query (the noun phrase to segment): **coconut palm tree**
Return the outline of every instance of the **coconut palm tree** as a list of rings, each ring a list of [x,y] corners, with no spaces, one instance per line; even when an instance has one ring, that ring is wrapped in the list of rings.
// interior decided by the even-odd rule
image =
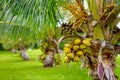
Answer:
[[[36,34],[40,34],[37,38],[41,37],[42,38],[47,38],[47,39],[50,43],[54,41],[53,36],[49,35],[50,30],[54,30],[53,31],[52,35],[56,33],[53,32],[56,30],[56,26],[59,21],[62,17],[60,17],[64,15],[60,15],[60,11],[64,9],[61,7],[65,7],[65,11],[72,13],[67,17],[71,17],[69,21],[71,22],[66,25],[63,25],[62,31],[61,33],[66,36],[64,37],[75,36],[79,37],[78,36],[84,40],[86,38],[90,37],[92,38],[91,45],[88,51],[86,51],[87,55],[84,55],[83,60],[84,58],[83,64],[87,64],[90,75],[93,77],[93,80],[104,80],[102,79],[109,80],[115,80],[114,67],[115,69],[115,61],[116,55],[119,51],[119,47],[117,46],[116,46],[118,41],[120,38],[120,33],[118,29],[116,29],[116,24],[117,24],[119,20],[118,15],[120,11],[120,5],[118,4],[119,0],[86,0],[88,5],[88,9],[86,10],[83,5],[82,1],[85,1],[83,0],[74,0],[76,1],[70,0],[1,0],[0,5],[2,7],[3,7],[0,19],[1,20],[5,22],[9,19],[8,23],[12,23],[12,21],[15,21],[15,23],[19,23],[20,27],[16,28],[6,27],[10,29],[10,32],[8,29],[8,32],[16,33],[16,30],[18,34],[22,34],[22,32],[26,29],[20,26],[25,26],[27,28],[34,30]],[[51,53],[54,53],[54,50],[50,49],[49,48],[47,52],[51,55]],[[81,37],[80,37],[79,33],[83,31],[85,35]],[[59,43],[63,38],[57,41]],[[46,33],[48,33],[47,35],[46,37]],[[8,16],[11,15],[11,17]],[[13,34],[10,35],[13,36]]]
[[[115,80],[118,78],[116,77],[115,76],[114,70],[115,66],[115,59],[118,52],[119,54],[120,50],[120,46],[117,45],[118,40],[119,42],[120,36],[120,31],[116,26],[116,22],[117,24],[119,20],[118,15],[120,12],[120,4],[115,3],[115,0],[87,0],[89,10],[85,10],[84,5],[83,7],[82,1],[78,0],[76,0],[76,4],[67,4],[67,10],[69,10],[73,16],[73,19],[72,24],[68,24],[64,26],[62,31],[66,36],[66,34],[71,35],[75,35],[79,33],[76,33],[81,31],[85,34],[82,38],[81,36],[82,42],[82,46],[83,44],[87,46],[88,46],[89,42],[88,43],[87,38],[92,38],[91,45],[91,47],[87,48],[84,51],[83,49],[83,54],[84,54],[82,59],[83,65],[86,63],[89,71],[89,74],[92,76],[93,80]],[[73,60],[72,61],[75,59],[71,59],[72,53],[71,55],[69,54],[67,53],[67,49],[69,53],[71,51],[76,57],[76,53],[74,49],[74,45],[73,47],[71,50],[69,48],[65,49],[65,53],[66,53],[69,55],[66,55],[65,62],[69,62],[69,60]],[[68,45],[73,45],[73,44],[74,43],[70,44]],[[81,45],[80,43],[79,45]]]

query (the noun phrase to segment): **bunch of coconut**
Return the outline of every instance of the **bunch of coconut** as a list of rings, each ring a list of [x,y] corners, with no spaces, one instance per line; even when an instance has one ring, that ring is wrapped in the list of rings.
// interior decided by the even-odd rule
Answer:
[[[42,54],[39,55],[39,59],[43,64],[45,59],[46,59],[47,55],[45,52],[48,48],[49,47],[47,42],[45,41],[44,41],[40,43],[40,49],[42,53]]]
[[[57,65],[61,64],[61,60],[59,55],[57,54],[59,53],[55,53],[54,58],[55,65]],[[43,64],[45,59],[46,59],[47,55],[46,53],[42,53],[39,57],[39,59]]]
[[[39,60],[43,63],[44,63],[44,59],[45,60],[47,55],[44,53],[43,53],[39,56]]]
[[[91,38],[87,38],[83,39],[77,38],[79,39],[76,39],[70,43],[69,44],[65,44],[64,47],[64,51],[65,55],[64,62],[67,63],[72,62],[70,61],[75,62],[80,62],[83,57],[85,56],[88,51],[88,49],[89,49],[91,45],[91,41],[92,39]]]
[[[58,53],[55,53],[54,57],[54,61],[56,65],[59,65],[61,62],[60,55],[59,57]]]
[[[45,59],[46,59],[47,55],[46,50],[50,49],[49,48],[49,46],[48,42],[44,41],[42,43],[41,41],[40,47],[40,51],[41,49],[42,53],[39,57],[39,59],[43,64]],[[55,65],[59,65],[61,62],[61,61],[60,57],[58,53],[55,53],[54,55],[54,59]]]

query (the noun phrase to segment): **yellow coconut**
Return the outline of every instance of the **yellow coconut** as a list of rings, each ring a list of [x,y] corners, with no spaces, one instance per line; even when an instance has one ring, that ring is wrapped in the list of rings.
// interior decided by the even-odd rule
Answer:
[[[92,39],[93,38],[86,38],[87,41],[88,39],[89,43]]]
[[[59,63],[60,61],[61,60],[57,59],[56,62]]]
[[[89,40],[88,39],[84,39],[82,43],[87,46],[91,46],[91,44]]]
[[[74,44],[80,44],[81,43],[81,39],[76,39],[74,42]]]
[[[64,59],[65,64],[66,63],[69,63],[70,61],[70,59],[66,56]]]
[[[60,56],[56,53],[54,56],[55,59],[58,59],[59,57]]]
[[[87,47],[83,44],[81,44],[80,47],[80,49],[85,49]]]
[[[80,60],[81,59],[77,56],[74,57],[74,62],[79,62]]]
[[[72,45],[70,44],[65,44],[65,47],[70,48],[72,48]]]
[[[68,58],[73,59],[74,58],[74,54],[72,53],[68,53],[67,56]]]
[[[78,51],[76,54],[79,56],[83,56],[83,52],[82,51]]]
[[[66,47],[64,49],[64,53],[66,54],[71,53],[71,49]]]
[[[73,46],[74,51],[78,51],[79,50],[79,46],[78,45],[74,45],[76,46]]]
[[[40,59],[43,60],[47,57],[41,56]]]
[[[40,54],[40,59],[43,60],[47,57],[45,56],[47,55],[43,54],[41,56]]]

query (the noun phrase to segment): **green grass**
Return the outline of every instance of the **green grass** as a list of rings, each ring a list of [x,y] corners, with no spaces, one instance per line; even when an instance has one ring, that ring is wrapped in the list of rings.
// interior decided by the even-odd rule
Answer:
[[[31,50],[33,51],[28,51],[29,55],[30,55],[31,59],[30,61],[23,61],[23,59],[19,57],[19,54],[14,54],[7,51],[0,51],[0,80],[90,80],[90,78],[87,73],[87,70],[85,69],[81,70],[80,67],[80,63],[74,63],[66,64],[62,63],[61,65],[56,66],[53,68],[43,68],[43,64],[36,60],[37,56],[41,53],[39,50]],[[119,67],[114,71],[116,72],[118,76],[120,76],[119,71],[120,73],[120,65],[117,66]],[[120,58],[117,58],[117,63],[119,63],[120,64]]]
[[[118,80],[120,79],[120,53],[116,59],[117,64],[116,65],[117,68],[115,70],[116,75],[119,77]]]

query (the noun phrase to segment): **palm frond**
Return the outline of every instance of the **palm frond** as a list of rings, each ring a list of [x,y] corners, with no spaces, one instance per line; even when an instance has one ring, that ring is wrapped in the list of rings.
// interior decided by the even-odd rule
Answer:
[[[94,28],[94,33],[93,31],[94,35],[93,33],[93,38],[96,39],[104,40],[104,38],[100,24],[97,24]]]
[[[104,24],[105,23],[104,25],[109,25],[113,23],[114,23],[115,20],[120,12],[120,4],[116,6],[109,14],[105,20]]]
[[[111,42],[112,44],[116,44],[120,38],[120,32],[119,32],[115,34],[114,34],[112,39]]]
[[[97,6],[96,2],[98,1],[95,0],[90,0],[90,9],[92,12],[93,18],[94,20],[98,20],[99,18]],[[93,5],[93,3],[94,3],[94,4]]]
[[[70,11],[69,12],[73,15],[74,22],[73,20],[74,23],[72,27],[75,29],[76,29],[82,26],[83,23],[84,25],[84,21],[85,23],[88,19],[88,15],[83,6],[83,4],[79,3],[78,5],[74,4],[68,4],[66,5],[66,9]]]
[[[53,32],[55,32],[56,26],[59,21],[59,20],[61,17],[59,10],[60,7],[59,6],[61,3],[63,6],[63,2],[65,4],[66,1],[64,0],[1,0],[0,3],[1,12],[0,19],[0,24],[2,24],[0,30],[0,31],[4,33],[4,35],[10,37],[15,40],[22,39],[32,41],[32,40],[35,41],[40,39],[43,38],[48,37],[46,36],[46,32],[48,33],[50,29],[51,29],[53,33],[49,34],[52,36],[56,33]],[[6,32],[3,31],[6,30]],[[3,27],[4,26],[6,27]]]

